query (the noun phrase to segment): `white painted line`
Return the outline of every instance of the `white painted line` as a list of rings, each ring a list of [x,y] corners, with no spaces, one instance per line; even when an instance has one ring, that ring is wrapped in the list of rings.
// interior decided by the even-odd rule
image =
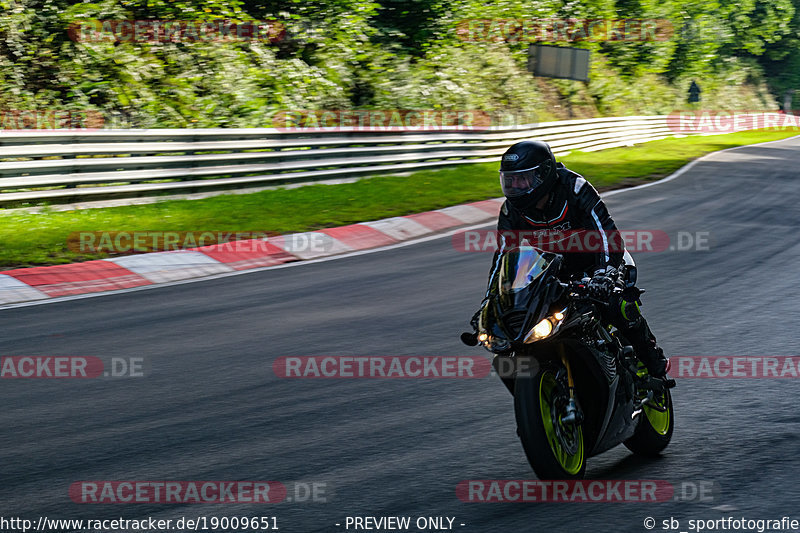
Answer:
[[[389,236],[399,241],[403,241],[432,233],[433,230],[411,219],[403,217],[394,217],[392,218],[362,223],[362,225],[368,226]]]
[[[0,274],[0,304],[23,301],[47,299],[48,296],[34,287],[30,286],[19,280],[10,276]]]
[[[447,215],[468,224],[473,224],[493,218],[489,213],[479,208],[467,205],[461,205],[444,208],[437,211]]]

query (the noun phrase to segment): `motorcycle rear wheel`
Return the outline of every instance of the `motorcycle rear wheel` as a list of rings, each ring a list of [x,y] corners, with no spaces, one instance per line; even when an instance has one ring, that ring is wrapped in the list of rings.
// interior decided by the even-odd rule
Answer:
[[[542,369],[533,377],[518,377],[515,381],[515,413],[520,439],[529,462],[539,479],[583,479],[586,467],[586,454],[582,424],[562,424],[561,419],[564,402],[568,401],[563,386],[558,385],[555,372],[551,369]]]
[[[656,457],[666,448],[670,441],[674,428],[674,413],[670,389],[665,389],[663,393],[657,394],[655,398],[654,406],[646,405],[642,407],[641,419],[634,435],[624,442],[625,446],[635,454],[650,457]],[[640,363],[640,374],[647,372]]]

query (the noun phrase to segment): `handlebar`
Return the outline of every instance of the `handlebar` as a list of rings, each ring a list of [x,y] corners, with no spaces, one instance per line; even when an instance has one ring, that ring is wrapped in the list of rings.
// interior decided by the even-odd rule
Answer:
[[[597,301],[601,303],[607,303],[596,299],[588,295],[588,284],[591,278],[586,277],[578,281],[572,281],[565,283],[560,283],[560,285],[577,296],[577,299]],[[611,290],[611,294],[618,294],[624,292],[624,289],[617,286],[614,286]]]
[[[588,286],[589,278],[584,278],[580,281],[560,282],[560,285],[565,289],[580,296],[584,295],[587,291]]]

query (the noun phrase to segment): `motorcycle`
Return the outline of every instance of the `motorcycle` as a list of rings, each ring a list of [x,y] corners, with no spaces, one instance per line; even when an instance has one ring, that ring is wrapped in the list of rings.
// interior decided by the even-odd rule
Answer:
[[[494,353],[493,367],[513,395],[518,434],[529,462],[539,479],[583,479],[588,458],[623,444],[634,453],[645,456],[657,456],[669,443],[675,426],[671,390],[676,381],[651,377],[622,333],[601,321],[599,307],[605,303],[591,298],[587,288],[588,279],[561,281],[558,276],[564,256],[524,245],[501,252],[496,274],[490,283],[489,295],[473,323],[474,332],[461,334],[462,341],[469,346],[480,345]],[[636,267],[629,253],[625,251],[625,261],[619,272],[620,279],[613,291],[642,291],[635,287]]]

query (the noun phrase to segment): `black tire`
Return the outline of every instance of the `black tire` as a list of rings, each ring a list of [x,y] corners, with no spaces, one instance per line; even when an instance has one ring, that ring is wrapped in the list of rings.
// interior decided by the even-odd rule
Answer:
[[[542,369],[533,377],[518,377],[515,381],[515,412],[519,436],[529,462],[539,479],[545,480],[554,479],[583,479],[586,467],[586,459],[585,440],[583,436],[583,428],[579,425],[576,431],[579,437],[570,441],[577,442],[577,452],[570,455],[553,434],[554,430],[552,422],[548,425],[550,429],[549,437],[543,421],[542,406],[544,401],[544,411],[551,413],[546,391],[555,380],[553,370]],[[557,457],[555,449],[561,450],[561,460]]]
[[[668,408],[662,416],[668,415],[669,419],[666,423],[658,418],[651,420],[651,416],[655,410],[647,411],[652,408],[644,407],[639,416],[640,420],[634,435],[624,442],[625,446],[635,454],[647,457],[658,457],[670,442],[674,427],[674,411],[670,391],[666,389],[660,403]]]

